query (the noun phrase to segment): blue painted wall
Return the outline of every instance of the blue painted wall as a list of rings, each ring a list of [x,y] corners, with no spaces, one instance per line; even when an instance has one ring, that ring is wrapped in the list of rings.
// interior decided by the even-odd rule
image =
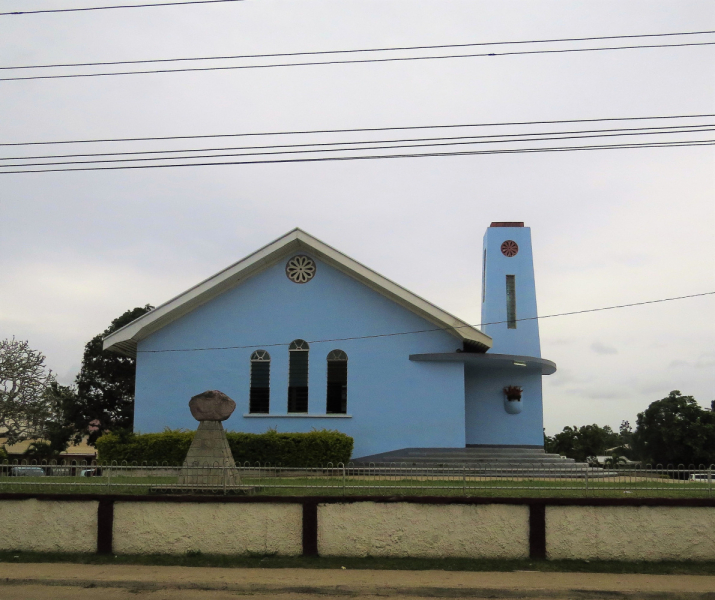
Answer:
[[[522,367],[512,367],[505,369],[477,369],[467,365],[465,374],[466,387],[466,444],[480,445],[543,446],[542,377],[541,372]],[[523,388],[520,414],[509,414],[505,409],[503,388],[507,385],[517,385]]]
[[[483,324],[482,331],[494,339],[490,353],[523,355],[537,357],[541,356],[540,348],[538,320],[517,321],[515,329],[508,329],[507,322],[506,275],[515,275],[516,297],[516,318],[521,319],[537,316],[537,311],[530,227],[489,227],[485,233],[483,245],[483,296],[481,320]],[[512,240],[518,244],[519,250],[515,257],[507,257],[501,251],[502,242]],[[492,326],[486,323],[497,323]]]
[[[270,429],[297,432],[320,428],[338,429],[355,438],[354,458],[405,447],[463,447],[465,443],[465,387],[464,366],[459,363],[429,363],[409,361],[409,354],[451,352],[462,345],[459,340],[444,332],[311,344],[309,368],[309,413],[326,414],[326,355],[336,347],[348,353],[348,418],[334,417],[243,417],[248,411],[250,356],[255,348],[217,351],[148,353],[142,351],[199,347],[259,345],[271,354],[271,414],[287,414],[288,346],[271,346],[300,338],[308,341],[423,329],[435,326],[348,276],[316,259],[317,273],[311,281],[301,285],[291,282],[283,272],[289,254],[284,259],[139,342],[136,384],[135,430],[143,432],[161,431],[166,427],[195,429],[197,425],[188,411],[189,397],[209,389],[222,390],[237,402],[237,409],[224,425],[228,430],[260,433]]]

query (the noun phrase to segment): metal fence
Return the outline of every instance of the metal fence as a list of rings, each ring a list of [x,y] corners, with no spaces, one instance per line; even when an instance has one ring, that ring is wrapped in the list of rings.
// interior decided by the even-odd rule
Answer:
[[[619,497],[689,497],[712,498],[715,466],[659,466],[601,468],[570,464],[546,463],[486,463],[462,465],[393,463],[389,464],[341,464],[310,468],[294,468],[256,464],[230,466],[214,465],[122,464],[27,462],[0,463],[0,493],[16,492],[130,494],[200,493],[281,495],[408,495],[581,497],[586,496]]]

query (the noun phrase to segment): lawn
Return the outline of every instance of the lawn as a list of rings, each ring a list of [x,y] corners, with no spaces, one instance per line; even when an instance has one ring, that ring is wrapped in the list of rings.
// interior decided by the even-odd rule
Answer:
[[[713,498],[712,484],[667,478],[626,476],[586,480],[582,478],[561,478],[557,479],[537,478],[461,477],[456,478],[387,476],[311,477],[241,477],[241,487],[203,489],[199,486],[177,486],[177,476],[136,476],[65,477],[0,477],[0,493],[55,493],[130,494],[173,493],[199,491],[218,493],[244,493],[275,496],[300,495],[340,496],[345,495],[403,495],[507,497],[604,497]]]

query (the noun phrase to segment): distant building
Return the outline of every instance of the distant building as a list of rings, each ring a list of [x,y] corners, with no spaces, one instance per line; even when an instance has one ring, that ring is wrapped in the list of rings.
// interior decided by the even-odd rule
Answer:
[[[355,438],[355,457],[411,447],[458,448],[473,446],[543,448],[542,376],[555,372],[555,364],[541,359],[530,232],[522,223],[492,223],[484,236],[482,308],[482,332],[297,228],[106,337],[104,348],[137,358],[135,429],[144,432],[195,426],[186,404],[191,396],[209,389],[219,389],[237,401],[238,408],[225,424],[228,429],[259,433],[271,429],[297,432],[320,428],[337,429]]]
[[[97,450],[86,443],[86,438],[80,444],[74,445],[70,445],[65,451],[58,454],[56,460],[61,463],[63,462],[70,463],[75,462],[80,465],[83,461],[89,463],[97,458]],[[0,434],[0,448],[4,447],[8,454],[10,462],[27,460],[26,453],[33,443],[45,441],[40,439],[31,439],[16,443],[11,445],[7,444],[7,439]]]

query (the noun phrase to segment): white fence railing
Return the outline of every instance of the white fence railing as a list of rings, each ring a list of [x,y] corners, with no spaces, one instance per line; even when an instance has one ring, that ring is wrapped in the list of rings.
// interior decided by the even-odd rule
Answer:
[[[571,463],[526,463],[491,462],[464,464],[343,464],[304,468],[251,464],[231,466],[214,465],[122,464],[19,462],[0,464],[0,493],[92,493],[96,494],[237,493],[269,495],[363,495],[570,496],[713,497],[715,465],[622,467],[600,468]]]

